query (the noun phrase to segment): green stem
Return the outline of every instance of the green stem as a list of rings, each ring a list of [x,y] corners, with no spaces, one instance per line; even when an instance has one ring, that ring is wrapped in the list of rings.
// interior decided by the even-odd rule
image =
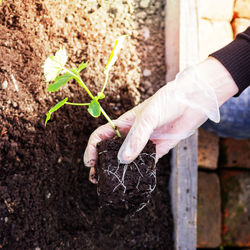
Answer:
[[[117,136],[121,138],[121,135],[118,129],[111,119],[109,117],[102,107],[100,105],[100,108],[101,112],[110,124],[114,129],[117,135]]]
[[[81,77],[78,76],[71,71],[63,67],[64,70],[68,72],[72,75],[73,75],[75,79],[79,84],[79,85],[83,87],[92,99],[96,99],[95,98],[92,94],[88,88],[84,83],[81,78]],[[121,137],[121,135],[115,124],[113,122],[109,117],[102,107],[100,105],[100,108],[101,112],[114,129],[118,137]],[[107,84],[108,79],[108,75],[109,71],[108,70],[105,74],[105,81],[104,85],[102,89],[102,94]],[[88,105],[90,104],[80,103],[74,103],[66,102],[66,104],[73,105]]]
[[[82,88],[83,87],[91,98],[94,99],[94,97],[88,88],[82,80],[81,77],[78,76],[71,71],[67,69],[64,67],[63,68],[64,70],[68,72],[72,75],[73,75],[75,79],[79,84]]]
[[[86,106],[90,104],[88,103],[75,103],[67,102],[65,104],[71,105],[82,106]]]

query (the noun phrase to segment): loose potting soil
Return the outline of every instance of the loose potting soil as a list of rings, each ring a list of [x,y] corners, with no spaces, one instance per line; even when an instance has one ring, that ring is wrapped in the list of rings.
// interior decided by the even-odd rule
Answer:
[[[89,99],[83,90],[73,81],[55,93],[47,93],[42,68],[45,59],[61,47],[65,47],[69,57],[68,67],[76,66],[83,61],[89,61],[90,66],[81,73],[83,78],[94,94],[101,89],[104,80],[103,71],[115,39],[123,34],[128,34],[129,38],[112,72],[106,92],[106,97],[101,104],[108,114],[114,119],[152,94],[165,83],[164,42],[164,1],[150,1],[147,7],[138,1],[113,1],[41,0],[3,0],[0,6],[0,120],[0,249],[136,249],[172,249],[172,218],[168,191],[169,165],[169,157],[162,159],[157,166],[157,187],[153,193],[149,205],[133,216],[120,217],[113,214],[100,215],[96,185],[91,184],[88,180],[88,169],[83,165],[82,156],[91,132],[101,124],[106,122],[103,117],[97,120],[89,116],[85,108],[66,106],[57,111],[45,129],[44,122],[46,112],[59,101],[67,97],[70,101],[81,102]]]

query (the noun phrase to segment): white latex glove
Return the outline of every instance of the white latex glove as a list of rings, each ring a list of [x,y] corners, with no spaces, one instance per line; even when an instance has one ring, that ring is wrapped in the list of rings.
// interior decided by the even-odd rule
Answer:
[[[237,93],[238,89],[228,71],[214,58],[209,58],[201,64],[189,68],[178,74],[175,80],[169,83],[160,89],[152,96],[139,105],[125,113],[114,121],[120,132],[124,135],[128,134],[118,153],[118,160],[122,163],[130,163],[137,157],[147,143],[149,139],[156,144],[156,161],[164,155],[182,139],[186,138],[193,134],[197,128],[203,124],[208,118],[215,122],[219,122],[220,118],[219,110],[219,106],[232,96]],[[114,137],[116,133],[108,123],[95,130],[91,135],[86,149],[84,155],[84,162],[86,166],[91,167],[90,174],[90,179],[93,183],[97,182],[93,179],[94,173],[94,168],[97,158],[96,146],[100,141]]]

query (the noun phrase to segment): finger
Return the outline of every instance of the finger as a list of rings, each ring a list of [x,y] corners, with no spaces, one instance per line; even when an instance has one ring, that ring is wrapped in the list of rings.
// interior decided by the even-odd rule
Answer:
[[[147,143],[152,132],[152,130],[151,123],[148,123],[147,119],[143,117],[142,117],[135,121],[135,122],[130,130],[121,147],[118,153],[118,159],[121,163],[126,164],[128,164],[132,162],[140,153],[143,149]]]
[[[93,167],[91,167],[89,173],[89,181],[93,183],[93,184],[97,184],[98,182],[95,171],[95,168]]]
[[[94,131],[91,135],[89,139],[88,144],[85,150],[84,155],[84,162],[85,166],[90,167],[94,167],[96,163],[97,157],[97,151],[96,147],[99,142],[106,139],[111,138],[115,135],[115,132],[111,125],[107,123],[107,124],[101,126]]]

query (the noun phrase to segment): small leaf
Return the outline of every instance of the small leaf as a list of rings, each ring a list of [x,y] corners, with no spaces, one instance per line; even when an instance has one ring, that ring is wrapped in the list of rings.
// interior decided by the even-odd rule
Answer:
[[[66,98],[58,103],[53,107],[50,109],[46,115],[45,125],[46,127],[47,122],[50,120],[51,116],[51,114],[57,110],[61,107],[67,102],[68,98],[66,96]]]
[[[104,99],[105,98],[105,94],[102,92],[98,92],[97,97],[97,99]]]
[[[67,102],[68,98],[66,96],[66,98],[58,103],[53,107],[49,110],[49,113],[52,113],[59,109],[61,107]]]
[[[89,106],[88,111],[93,117],[97,117],[100,116],[101,113],[100,106],[99,102],[95,99],[94,99],[90,102]]]
[[[51,115],[50,113],[49,113],[46,114],[45,127],[47,123],[50,119]]]
[[[118,57],[118,54],[120,50],[122,47],[124,41],[127,36],[128,35],[124,35],[122,36],[115,41],[115,44],[110,56],[107,64],[105,70],[108,71],[110,70],[115,63]]]
[[[60,76],[59,76],[55,79],[55,83],[49,85],[49,87],[47,89],[48,92],[54,92],[58,90],[58,89],[64,85],[70,80],[74,78],[74,76],[68,72],[64,74]]]
[[[44,74],[47,82],[54,81],[57,76],[59,75],[66,63],[68,58],[66,52],[66,50],[61,48],[56,52],[55,56],[50,56],[46,59],[43,67],[44,69]]]
[[[81,65],[80,63],[77,69],[77,72],[78,74],[84,69],[88,66],[88,62],[84,63],[86,62],[82,62]]]

